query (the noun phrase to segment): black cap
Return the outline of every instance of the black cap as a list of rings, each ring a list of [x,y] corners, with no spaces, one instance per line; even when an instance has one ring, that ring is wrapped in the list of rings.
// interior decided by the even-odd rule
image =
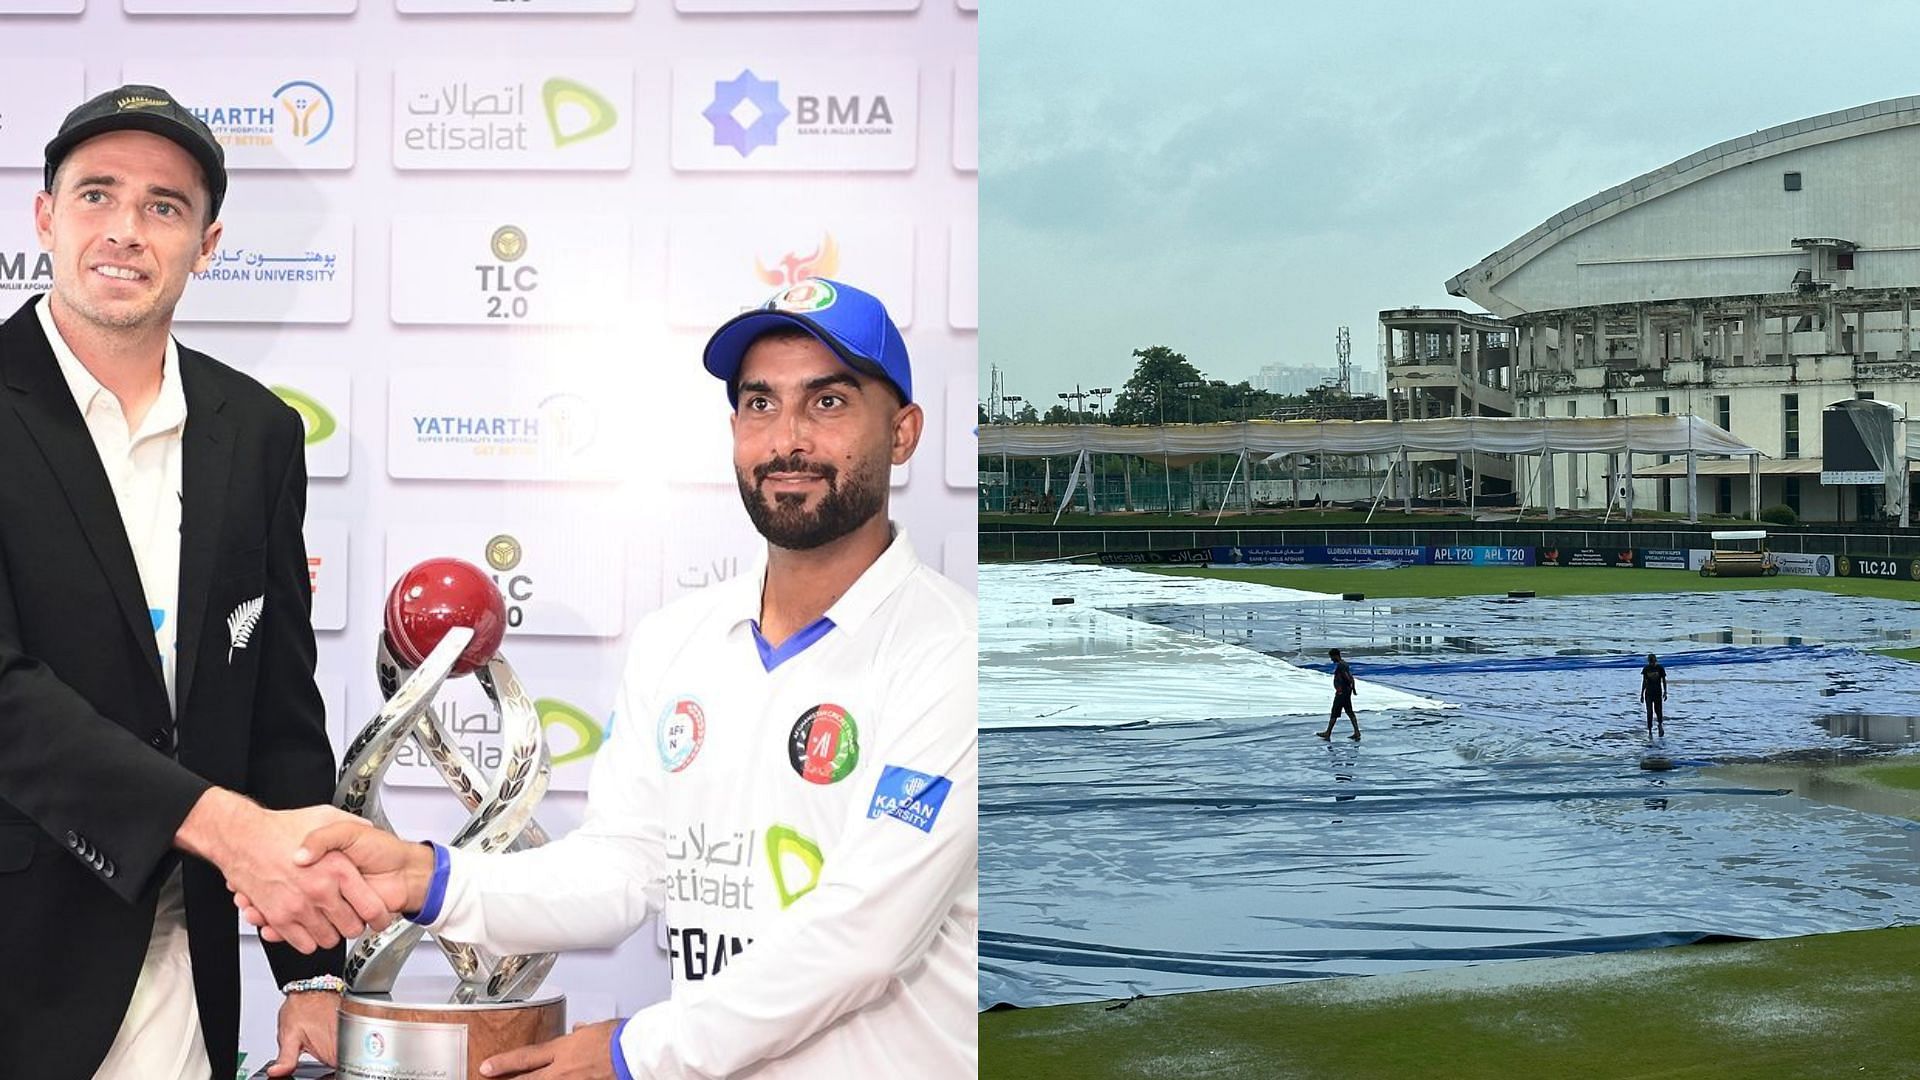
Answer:
[[[66,115],[57,135],[45,146],[45,188],[51,192],[58,164],[79,144],[96,136],[118,130],[140,130],[165,137],[180,146],[200,165],[212,197],[208,221],[216,220],[227,189],[227,178],[223,151],[207,125],[181,105],[164,89],[146,85],[126,85],[92,98]]]

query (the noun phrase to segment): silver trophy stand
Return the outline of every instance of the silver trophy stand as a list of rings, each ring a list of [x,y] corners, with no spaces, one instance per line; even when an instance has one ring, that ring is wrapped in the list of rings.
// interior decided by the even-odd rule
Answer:
[[[395,980],[426,929],[405,919],[357,939],[347,957],[338,1042],[340,1080],[480,1080],[479,1064],[496,1053],[557,1037],[565,1032],[565,1001],[558,995],[533,996],[555,960],[552,953],[498,956],[476,946],[433,936],[454,971],[452,980]],[[416,670],[408,670],[394,658],[383,633],[377,668],[385,705],[348,748],[333,804],[391,831],[380,801],[382,777],[403,740],[412,739],[471,815],[448,846],[468,852],[515,851],[544,844],[548,838],[532,815],[547,787],[551,763],[538,714],[508,662],[497,654],[474,673],[501,719],[506,753],[492,779],[468,761],[430,707],[474,633],[470,628],[452,628]]]

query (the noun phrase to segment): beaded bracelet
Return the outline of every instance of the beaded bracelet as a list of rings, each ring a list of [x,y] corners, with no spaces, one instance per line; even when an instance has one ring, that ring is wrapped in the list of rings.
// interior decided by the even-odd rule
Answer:
[[[324,992],[343,993],[346,988],[344,980],[338,976],[328,975],[322,975],[313,977],[291,981],[281,986],[281,993],[286,994],[301,992]]]

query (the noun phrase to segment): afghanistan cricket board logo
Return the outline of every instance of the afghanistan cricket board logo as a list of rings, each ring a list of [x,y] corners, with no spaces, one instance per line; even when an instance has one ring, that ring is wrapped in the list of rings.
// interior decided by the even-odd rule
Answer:
[[[693,698],[679,698],[667,707],[660,717],[656,732],[657,746],[662,765],[669,772],[680,772],[690,765],[703,745],[706,726],[703,707]]]
[[[840,781],[852,773],[858,764],[859,750],[857,727],[850,713],[838,705],[823,703],[809,709],[798,718],[791,731],[788,746],[789,761],[796,774],[812,784],[827,785]]]

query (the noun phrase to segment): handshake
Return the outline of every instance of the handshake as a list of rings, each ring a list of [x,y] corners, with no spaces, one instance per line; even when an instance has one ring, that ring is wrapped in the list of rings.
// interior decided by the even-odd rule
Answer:
[[[196,804],[176,834],[177,847],[204,858],[220,868],[243,916],[270,942],[284,942],[306,954],[372,930],[384,930],[398,914],[417,911],[424,905],[433,870],[433,854],[427,846],[408,842],[334,807],[318,806],[282,811],[268,810],[230,791],[213,787]]]

